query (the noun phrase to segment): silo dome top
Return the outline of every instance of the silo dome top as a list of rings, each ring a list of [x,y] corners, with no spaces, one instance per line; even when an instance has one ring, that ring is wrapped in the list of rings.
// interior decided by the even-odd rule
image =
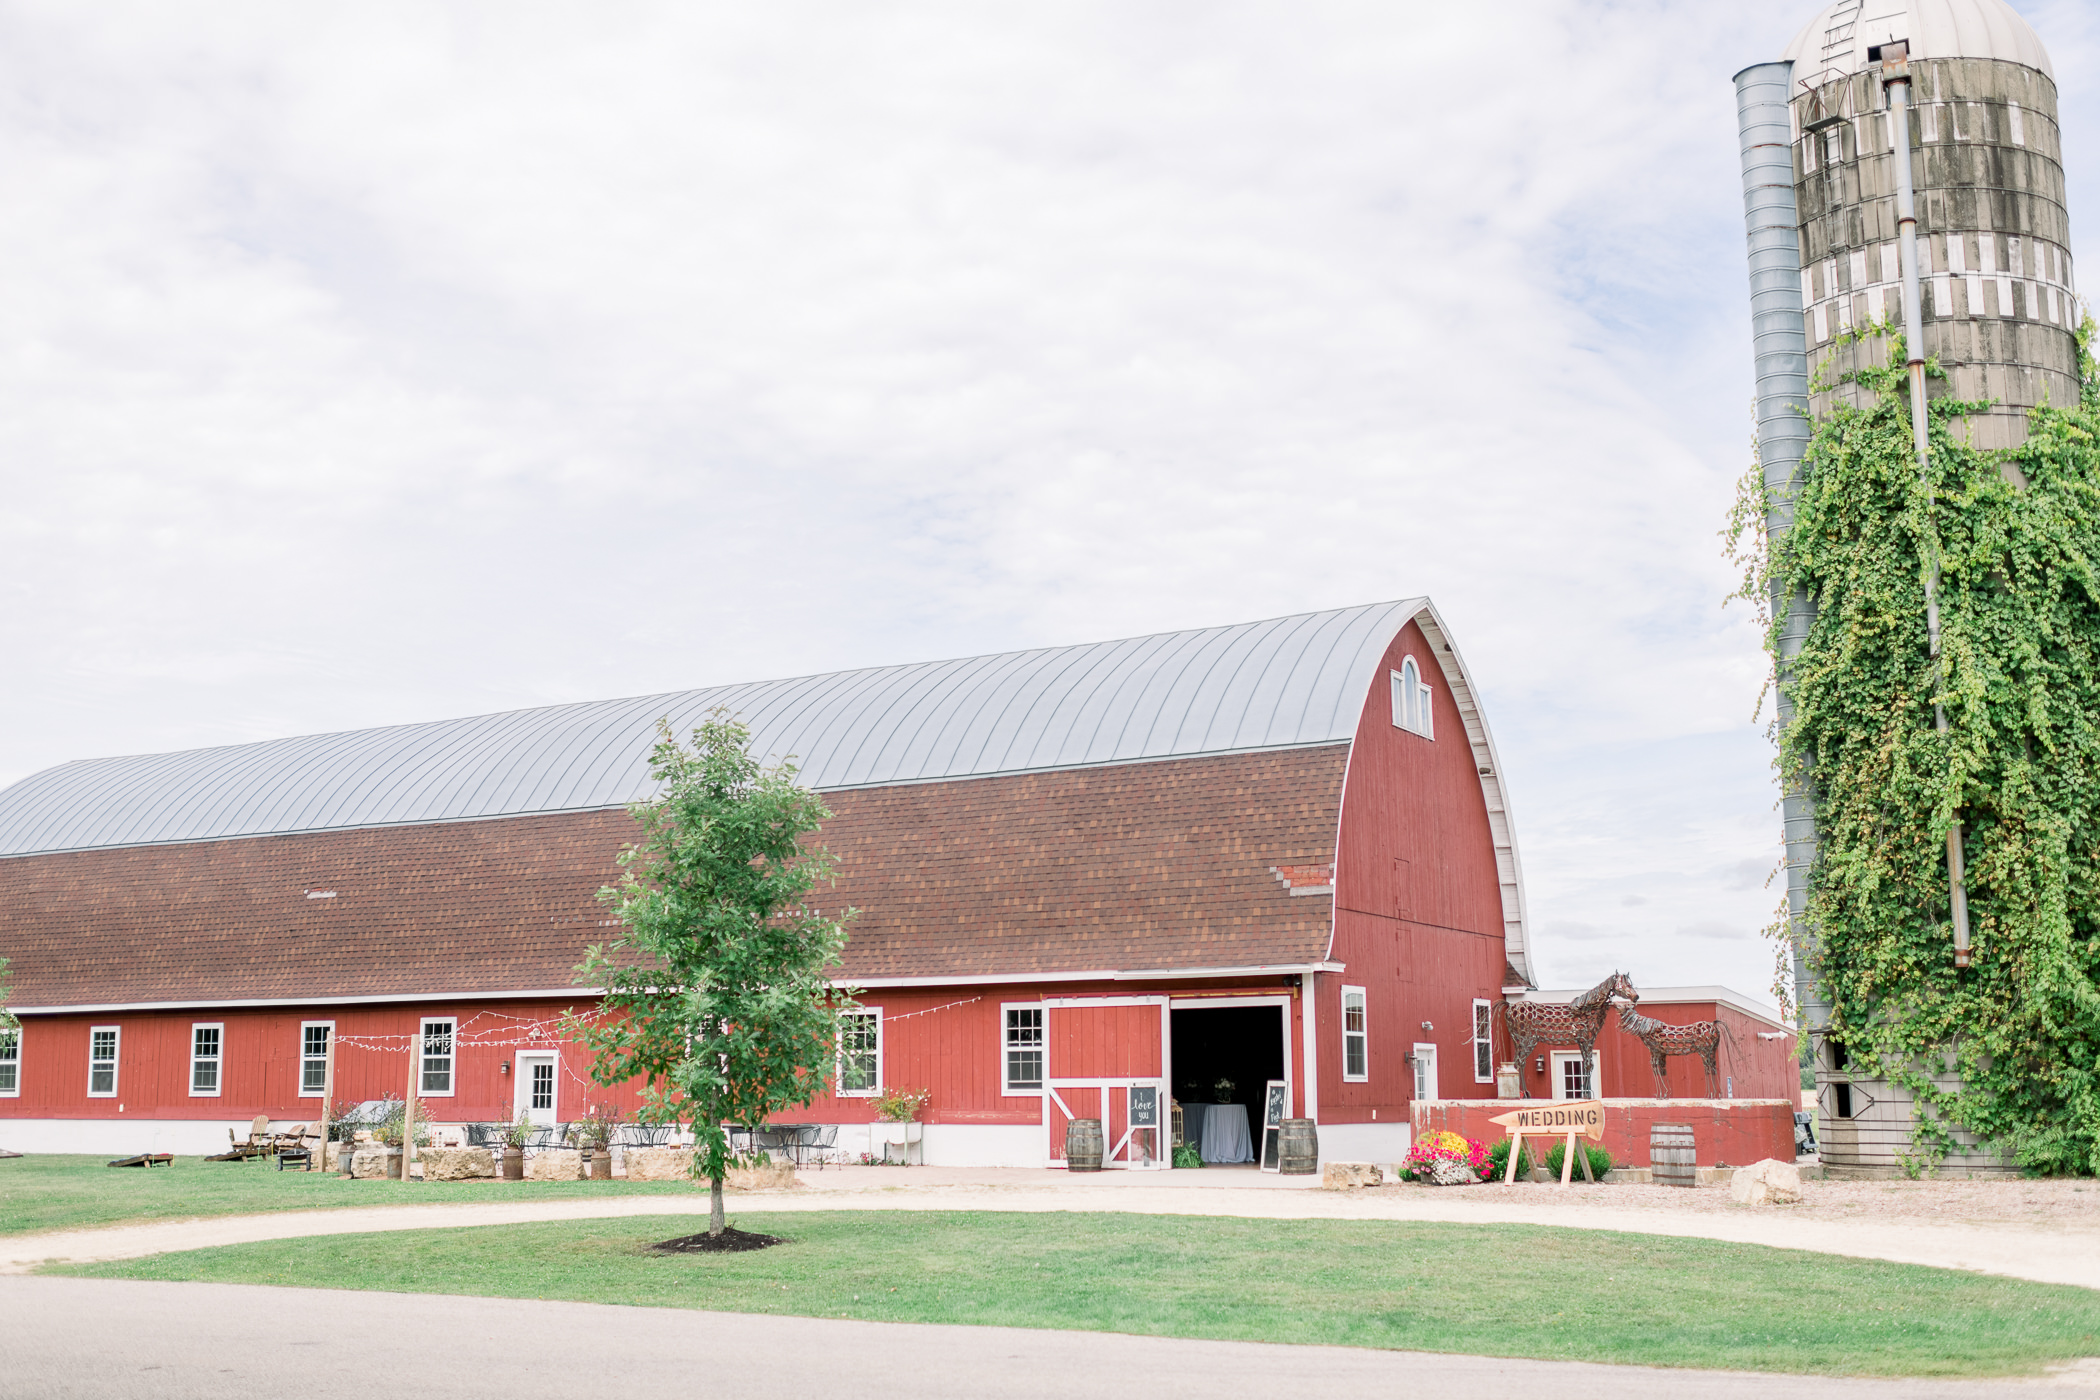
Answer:
[[[1889,40],[1908,39],[1912,58],[1975,58],[2008,61],[2038,69],[2053,78],[2053,70],[2042,43],[2026,22],[2003,0],[1838,0],[1828,5],[1798,33],[1782,57],[1795,63],[1795,81],[1816,83],[1855,73],[1869,66],[1868,49]]]

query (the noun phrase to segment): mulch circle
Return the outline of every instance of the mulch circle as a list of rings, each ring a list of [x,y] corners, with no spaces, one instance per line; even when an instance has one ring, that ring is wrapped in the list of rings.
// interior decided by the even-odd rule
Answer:
[[[746,1252],[786,1243],[785,1238],[742,1230],[727,1226],[719,1237],[701,1233],[660,1242],[650,1247],[654,1252],[689,1253]]]

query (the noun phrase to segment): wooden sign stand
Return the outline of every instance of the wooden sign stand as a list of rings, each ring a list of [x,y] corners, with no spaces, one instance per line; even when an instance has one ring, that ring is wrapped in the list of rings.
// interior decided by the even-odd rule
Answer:
[[[1540,1138],[1565,1136],[1564,1158],[1560,1181],[1563,1186],[1571,1184],[1575,1159],[1580,1154],[1585,1179],[1594,1184],[1596,1179],[1585,1149],[1578,1152],[1578,1138],[1602,1139],[1604,1123],[1604,1104],[1600,1101],[1578,1101],[1518,1110],[1495,1117],[1491,1121],[1508,1129],[1510,1145],[1503,1184],[1513,1183],[1525,1136]]]

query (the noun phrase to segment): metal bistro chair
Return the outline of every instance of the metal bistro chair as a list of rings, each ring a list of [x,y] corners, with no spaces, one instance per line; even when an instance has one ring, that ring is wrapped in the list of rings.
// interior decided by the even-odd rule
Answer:
[[[831,1163],[835,1157],[838,1124],[806,1125],[797,1140],[795,1161],[797,1166],[815,1165],[821,1168]]]

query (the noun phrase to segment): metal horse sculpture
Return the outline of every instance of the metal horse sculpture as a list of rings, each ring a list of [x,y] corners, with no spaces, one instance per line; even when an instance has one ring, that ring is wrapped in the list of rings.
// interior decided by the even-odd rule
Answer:
[[[1732,1031],[1720,1021],[1706,1021],[1677,1025],[1664,1023],[1639,1014],[1630,1005],[1620,1005],[1617,1010],[1622,1027],[1641,1041],[1648,1048],[1656,1082],[1656,1098],[1669,1098],[1666,1076],[1666,1060],[1670,1055],[1697,1054],[1702,1060],[1708,1098],[1720,1097],[1716,1055],[1724,1038],[1734,1054]]]
[[[1638,994],[1626,973],[1616,972],[1566,1004],[1503,1001],[1504,1023],[1512,1044],[1514,1061],[1521,1067],[1529,1058],[1538,1045],[1577,1044],[1587,1064],[1606,1015],[1614,997],[1622,996],[1638,1002]]]

